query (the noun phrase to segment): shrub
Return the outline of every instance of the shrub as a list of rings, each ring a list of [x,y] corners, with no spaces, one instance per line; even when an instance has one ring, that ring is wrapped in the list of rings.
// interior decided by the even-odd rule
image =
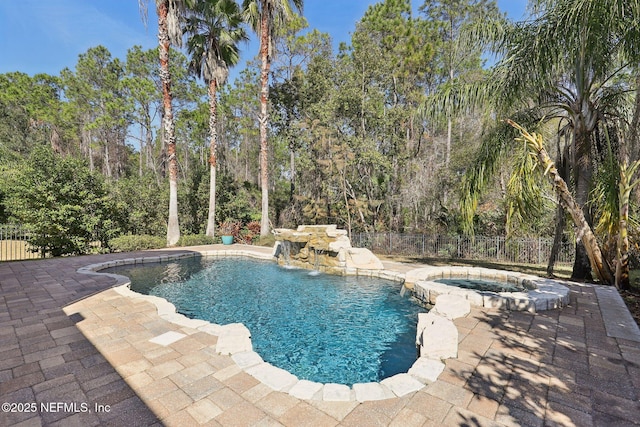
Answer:
[[[239,234],[238,239],[241,243],[248,244],[253,244],[255,239],[259,237],[260,233],[260,222],[256,221],[250,221],[246,226],[241,229]]]
[[[41,254],[50,254],[54,256],[89,253],[94,242],[98,241],[105,247],[108,239],[120,232],[120,220],[117,208],[108,195],[104,179],[99,174],[92,172],[83,160],[59,156],[48,146],[35,148],[30,156],[3,185],[6,197],[5,206],[12,220],[27,227],[32,232],[29,242],[32,246],[37,247]]]
[[[239,238],[241,227],[241,223],[236,221],[227,220],[218,224],[218,234],[222,236],[234,236],[235,240]]]
[[[204,234],[189,234],[185,235],[181,235],[180,239],[178,242],[178,246],[194,246],[209,245],[213,244],[213,238]]]
[[[154,174],[148,173],[141,177],[130,177],[122,178],[112,183],[111,190],[111,196],[118,204],[118,211],[124,218],[124,224],[122,228],[122,234],[163,236],[167,230],[167,215],[166,206],[168,206],[168,185],[159,185]]]
[[[126,252],[151,249],[158,249],[166,247],[166,238],[147,235],[124,235],[110,240],[109,245],[114,252]]]

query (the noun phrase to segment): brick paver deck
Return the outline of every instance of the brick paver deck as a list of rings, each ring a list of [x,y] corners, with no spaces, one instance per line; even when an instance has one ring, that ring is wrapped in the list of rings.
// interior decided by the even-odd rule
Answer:
[[[113,259],[133,257],[128,253],[36,261],[0,263],[0,403],[7,403],[0,414],[0,425],[123,426],[165,425],[284,426],[505,426],[613,426],[640,425],[640,344],[634,336],[608,337],[595,286],[571,285],[571,304],[567,308],[534,314],[473,309],[469,316],[455,320],[459,333],[459,358],[447,360],[445,370],[436,382],[404,397],[366,403],[301,400],[269,388],[239,368],[230,357],[215,354],[216,336],[160,319],[152,303],[123,296],[111,289],[114,279],[76,273],[78,267]],[[149,340],[170,331],[187,335],[167,346]],[[607,301],[607,317],[612,313],[611,301]]]

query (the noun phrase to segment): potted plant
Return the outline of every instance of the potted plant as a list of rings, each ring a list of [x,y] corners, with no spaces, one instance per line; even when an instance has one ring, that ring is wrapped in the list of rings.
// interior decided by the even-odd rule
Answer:
[[[226,245],[229,245],[233,243],[234,237],[238,235],[240,228],[240,224],[237,222],[229,220],[225,220],[225,221],[219,224],[219,234],[221,235],[222,243]]]

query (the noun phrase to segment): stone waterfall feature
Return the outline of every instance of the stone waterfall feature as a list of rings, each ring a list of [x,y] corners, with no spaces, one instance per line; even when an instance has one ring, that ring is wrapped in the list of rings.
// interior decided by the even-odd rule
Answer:
[[[290,229],[275,229],[274,233],[276,241],[274,248],[274,255],[280,265],[307,269],[342,275],[357,275],[359,270],[380,270],[385,269],[380,261],[369,249],[359,248],[353,248],[345,230],[337,229],[337,225],[301,225],[296,230]]]

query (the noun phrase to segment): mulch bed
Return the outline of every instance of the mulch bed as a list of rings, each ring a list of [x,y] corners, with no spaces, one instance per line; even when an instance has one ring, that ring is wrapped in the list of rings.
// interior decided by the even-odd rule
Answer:
[[[636,322],[640,327],[640,289],[636,288],[626,291],[619,291],[629,309]]]

